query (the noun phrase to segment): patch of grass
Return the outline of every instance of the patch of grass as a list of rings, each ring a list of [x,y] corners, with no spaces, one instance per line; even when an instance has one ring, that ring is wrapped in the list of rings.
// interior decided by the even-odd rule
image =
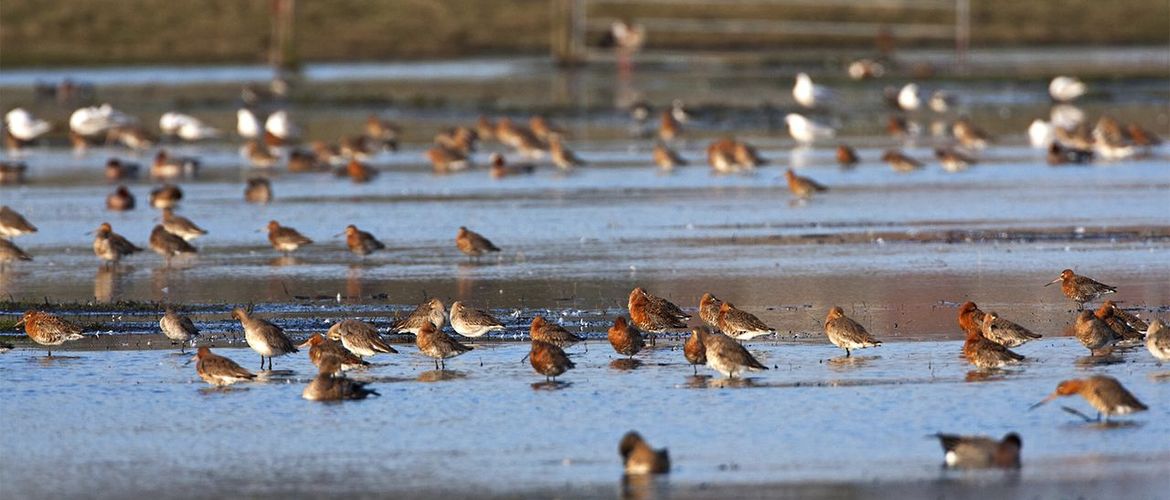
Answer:
[[[0,66],[133,64],[264,63],[270,34],[268,1],[212,0],[186,1],[160,0],[3,0],[0,11]],[[335,0],[301,1],[296,6],[295,47],[300,60],[388,60],[500,54],[544,54],[549,48],[551,7],[548,0]],[[1038,45],[1165,45],[1170,34],[1170,2],[1143,0],[1092,1],[1088,0],[972,0],[972,34],[974,47]],[[827,20],[890,23],[910,21],[948,23],[954,18],[948,13],[841,6],[819,8],[755,5],[692,6],[616,4],[596,7],[594,14],[618,17],[720,16],[755,19]],[[759,36],[735,37],[650,33],[648,43],[654,48],[750,49],[779,50],[797,47],[848,46],[868,49],[873,40]],[[903,40],[901,46],[917,45],[915,40]]]

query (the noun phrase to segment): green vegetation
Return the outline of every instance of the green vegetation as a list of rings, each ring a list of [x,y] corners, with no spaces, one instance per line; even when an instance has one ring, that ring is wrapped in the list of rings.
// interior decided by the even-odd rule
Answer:
[[[165,0],[4,0],[0,7],[0,66],[165,63],[252,63],[265,61],[270,33],[269,1],[213,0],[183,1]],[[295,48],[301,60],[383,60],[500,54],[545,54],[549,48],[550,0],[301,0],[296,7]],[[972,0],[972,30],[974,47],[1034,45],[1165,45],[1170,37],[1170,2],[1143,0],[1092,1],[1088,0]],[[945,14],[917,11],[884,11],[861,7],[800,8],[751,5],[678,6],[658,5],[598,5],[593,12],[606,16],[732,16],[740,18],[893,22],[909,20],[948,22]],[[685,36],[651,33],[649,44],[663,48],[755,48],[775,50],[812,44],[812,39],[740,38]],[[864,49],[872,40],[817,40],[817,46],[851,44]]]

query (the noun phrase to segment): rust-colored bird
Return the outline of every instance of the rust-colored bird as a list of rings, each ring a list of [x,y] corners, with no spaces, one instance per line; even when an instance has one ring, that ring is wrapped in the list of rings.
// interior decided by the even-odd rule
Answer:
[[[491,154],[489,161],[490,165],[490,176],[494,179],[499,179],[512,176],[530,174],[535,171],[535,165],[527,163],[512,165],[507,164],[505,158],[502,154],[497,152]]]
[[[437,329],[433,323],[427,322],[417,332],[415,342],[420,352],[424,355],[435,359],[435,368],[445,370],[445,359],[455,357],[473,349],[469,346],[465,346],[447,334]]]
[[[437,298],[432,298],[420,304],[406,317],[395,322],[391,327],[391,331],[396,332],[405,332],[417,335],[420,329],[427,324],[432,324],[438,329],[442,328],[446,321],[446,310],[442,301]]]
[[[826,335],[833,345],[846,350],[848,358],[851,354],[851,350],[879,346],[883,343],[877,340],[870,335],[863,326],[846,316],[840,306],[834,306],[827,314],[824,326]]]
[[[701,320],[712,328],[718,328],[718,314],[723,302],[709,293],[704,293],[700,300],[699,307],[699,316]]]
[[[630,318],[636,328],[644,332],[661,333],[671,329],[677,329],[686,328],[686,322],[691,316],[682,311],[678,306],[665,299],[658,297],[647,292],[641,287],[636,287],[629,293],[627,306]],[[650,336],[653,342],[654,336]]]
[[[965,331],[971,328],[979,329],[983,336],[989,340],[1009,348],[1016,347],[1034,339],[1043,337],[1026,328],[1001,317],[997,317],[986,331],[983,327],[984,312],[980,310],[974,302],[968,301],[961,306],[959,314],[959,325]]]
[[[966,338],[963,348],[963,353],[971,364],[981,369],[988,369],[1001,368],[1009,364],[1017,363],[1026,357],[1012,351],[1005,347],[989,340],[982,333],[982,325],[965,330]],[[995,313],[984,313],[984,324],[994,321],[996,317]]]
[[[261,356],[261,370],[264,370],[264,359],[268,357],[268,369],[272,370],[272,358],[298,352],[292,342],[280,327],[266,320],[252,316],[242,308],[235,308],[232,313],[232,318],[240,321],[245,333],[245,339],[248,345]]]
[[[172,184],[164,184],[152,190],[149,197],[150,205],[154,208],[158,209],[169,208],[174,208],[182,198],[183,194],[180,188]]]
[[[631,358],[641,350],[644,346],[644,340],[640,332],[628,324],[625,317],[620,316],[614,319],[613,325],[608,329],[607,338],[614,349],[617,353]]]
[[[347,164],[345,172],[353,183],[368,183],[379,173],[376,169],[355,159],[351,159]]]
[[[1078,275],[1070,269],[1064,269],[1058,277],[1045,285],[1046,286],[1060,282],[1062,291],[1066,297],[1078,304],[1079,309],[1083,309],[1085,303],[1090,302],[1104,295],[1116,292],[1116,287],[1103,284],[1086,276]]]
[[[658,134],[659,139],[667,142],[672,141],[682,135],[682,127],[678,120],[674,117],[671,110],[664,110],[660,116]]]
[[[200,346],[195,357],[196,362],[196,371],[200,378],[212,385],[218,387],[230,385],[239,382],[253,380],[256,376],[228,358],[212,353],[208,346]]]
[[[775,329],[769,327],[755,316],[737,308],[729,302],[722,302],[717,319],[719,330],[731,337],[740,340],[749,340],[761,336],[775,333]]]
[[[172,208],[164,208],[162,211],[162,226],[170,233],[180,237],[188,242],[207,234],[207,231],[192,222],[188,218],[175,215]]]
[[[813,193],[828,191],[828,188],[807,177],[796,175],[792,168],[788,168],[785,173],[785,176],[789,190],[799,199],[807,199],[811,197]]]
[[[107,222],[103,222],[95,232],[95,238],[93,244],[93,250],[96,256],[105,263],[112,263],[116,264],[123,257],[142,251],[143,249],[136,246],[131,243],[119,234],[113,232],[111,225]]]
[[[537,138],[544,141],[548,141],[554,136],[565,136],[566,132],[563,128],[553,124],[545,117],[541,115],[532,115],[529,120],[529,128]]]
[[[52,314],[33,310],[25,312],[22,317],[14,326],[24,325],[27,336],[38,344],[49,347],[61,345],[68,341],[80,340],[84,337],[80,326]],[[47,349],[47,356],[51,358],[51,349]]]
[[[987,468],[1019,468],[1022,442],[1018,434],[1014,433],[1007,434],[1003,439],[998,441],[990,437],[982,436],[963,436],[938,433],[936,436],[939,440],[945,453],[944,458],[945,465],[950,468],[970,469]]]
[[[1071,379],[1060,382],[1053,393],[1030,408],[1035,408],[1055,399],[1064,396],[1080,395],[1093,407],[1098,411],[1098,422],[1103,418],[1107,422],[1109,417],[1113,415],[1125,415],[1147,410],[1147,406],[1140,401],[1131,393],[1115,378],[1103,375],[1095,375],[1082,379]]]
[[[477,258],[488,252],[500,252],[499,248],[495,246],[492,242],[476,232],[469,230],[465,227],[461,226],[458,231],[455,239],[457,248],[463,253],[471,258]]]
[[[531,339],[552,344],[560,347],[564,347],[584,340],[583,338],[570,332],[559,325],[547,321],[541,316],[537,315],[532,320],[529,333]]]
[[[254,177],[247,179],[244,194],[244,198],[247,203],[262,204],[270,203],[272,199],[272,190],[270,181],[262,177]]]
[[[152,250],[165,258],[166,264],[169,267],[173,257],[188,253],[192,254],[197,253],[197,249],[189,243],[180,237],[169,232],[161,225],[156,225],[151,232],[149,239],[149,245]]]
[[[312,240],[303,235],[293,228],[280,225],[277,221],[273,220],[267,224],[268,239],[274,249],[287,255],[302,246],[312,244]]]
[[[345,348],[360,357],[367,357],[382,353],[395,354],[399,352],[385,343],[374,327],[362,321],[351,319],[345,319],[331,326],[327,333],[328,338],[335,341],[339,340]]]
[[[546,381],[553,380],[575,366],[566,353],[556,344],[539,340],[534,338],[531,343],[531,348],[528,357],[531,365],[537,373],[546,376]]]
[[[138,178],[140,166],[136,163],[125,162],[117,158],[109,158],[104,168],[104,174],[107,180],[114,181]]]
[[[380,394],[375,390],[366,388],[367,383],[333,375],[340,370],[337,358],[324,358],[319,365],[320,369],[318,374],[305,388],[302,392],[302,398],[311,401],[329,401],[360,400],[372,395],[376,396]]]
[[[1112,346],[1116,344],[1117,338],[1113,330],[1103,321],[1097,318],[1092,311],[1081,311],[1077,316],[1074,328],[1075,337],[1087,348],[1093,356],[1110,354]]]
[[[678,153],[670,148],[662,142],[657,142],[654,147],[652,155],[654,163],[662,170],[673,170],[675,167],[687,165],[687,161],[681,157]]]
[[[118,186],[115,191],[108,195],[106,199],[106,206],[108,210],[115,211],[126,211],[134,209],[136,204],[135,198],[126,186]]]
[[[629,431],[622,439],[619,444],[619,453],[622,457],[625,473],[632,475],[655,474],[664,474],[670,472],[670,461],[667,449],[654,450],[637,432]]]
[[[940,162],[944,170],[954,173],[963,171],[978,162],[974,158],[953,148],[945,147],[935,148],[935,156]]]
[[[385,245],[370,233],[365,231],[359,230],[356,226],[351,224],[346,227],[344,231],[347,246],[352,253],[356,255],[363,256],[385,248]]]
[[[1119,347],[1129,347],[1140,346],[1144,340],[1144,330],[1140,331],[1132,327],[1117,314],[1119,310],[1113,301],[1105,301],[1102,306],[1094,312],[1094,316],[1105,324],[1114,334],[1114,339]]]
[[[1046,155],[1046,160],[1049,165],[1053,166],[1069,164],[1083,164],[1091,162],[1094,154],[1091,150],[1085,149],[1079,149],[1074,147],[1063,145],[1058,141],[1053,141],[1049,146]]]
[[[432,165],[434,172],[440,174],[456,171],[464,170],[470,166],[470,161],[468,156],[461,152],[441,146],[435,146],[427,150],[426,155],[427,159]]]
[[[989,134],[981,128],[977,126],[967,117],[960,117],[952,124],[952,134],[964,148],[971,149],[982,149],[986,147],[991,138]]]
[[[341,371],[359,368],[369,364],[340,344],[329,339],[319,333],[314,333],[305,342],[296,346],[298,349],[309,348],[308,355],[311,363],[316,366],[323,373],[335,374]],[[329,364],[335,371],[325,372],[326,365],[322,363],[327,360],[337,361]]]
[[[706,349],[702,339],[702,335],[709,335],[710,331],[705,327],[701,326],[691,330],[691,334],[685,342],[683,351],[685,359],[692,365],[695,375],[697,375],[697,366],[707,364],[706,353]]]
[[[0,237],[10,239],[22,235],[34,233],[38,231],[37,227],[30,223],[19,213],[7,206],[0,206]]]
[[[562,170],[569,170],[575,167],[586,165],[586,162],[565,146],[559,136],[550,136],[549,145],[550,157],[555,165]]]
[[[179,314],[171,307],[167,306],[164,314],[159,323],[160,329],[165,336],[172,341],[172,345],[177,342],[180,346],[181,353],[185,353],[185,346],[201,333],[188,316]]]
[[[842,144],[837,147],[835,155],[838,164],[844,167],[852,167],[859,163],[859,158],[855,150],[849,146],[844,144]]]
[[[1136,331],[1143,332],[1149,328],[1149,324],[1148,324],[1137,316],[1117,306],[1115,302],[1111,300],[1107,300],[1102,303],[1112,309],[1113,317],[1114,317],[1123,322],[1128,326]]]
[[[763,365],[750,354],[740,343],[728,336],[721,333],[712,333],[701,327],[694,329],[705,349],[706,365],[729,378],[734,378],[735,374],[748,370],[767,370],[767,367]]]

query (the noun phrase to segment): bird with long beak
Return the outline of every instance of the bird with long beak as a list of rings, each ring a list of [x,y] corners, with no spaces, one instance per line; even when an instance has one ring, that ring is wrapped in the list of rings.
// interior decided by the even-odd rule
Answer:
[[[1104,284],[1082,275],[1078,275],[1070,269],[1064,269],[1058,277],[1044,285],[1046,287],[1056,283],[1061,283],[1061,289],[1065,296],[1078,304],[1079,309],[1083,309],[1085,303],[1107,294],[1116,293],[1116,287]]]
[[[1123,415],[1148,410],[1147,406],[1140,401],[1114,378],[1102,375],[1095,375],[1087,378],[1066,380],[1059,383],[1055,391],[1043,400],[1033,405],[1029,409],[1034,409],[1059,397],[1076,395],[1080,395],[1093,407],[1098,410],[1097,421],[1101,421],[1103,416],[1106,423],[1110,415]],[[1070,409],[1065,410],[1071,412],[1080,413]]]
[[[26,311],[14,327],[24,325],[26,334],[36,343],[49,347],[60,345],[68,341],[80,340],[84,337],[82,327],[49,313],[37,311]],[[46,356],[51,357],[51,349]]]

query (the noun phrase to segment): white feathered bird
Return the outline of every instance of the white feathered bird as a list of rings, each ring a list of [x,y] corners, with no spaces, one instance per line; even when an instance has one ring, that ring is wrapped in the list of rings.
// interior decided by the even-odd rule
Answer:
[[[114,108],[108,104],[103,104],[99,106],[86,107],[78,109],[70,116],[69,125],[73,132],[82,136],[94,136],[104,133],[113,128],[134,124],[136,120],[132,117]]]
[[[289,139],[299,137],[299,130],[290,120],[288,114],[285,110],[280,110],[275,112],[270,115],[265,122],[265,130],[272,135],[281,139]]]
[[[1035,119],[1030,125],[1028,129],[1028,134],[1031,146],[1035,148],[1046,149],[1055,141],[1055,133],[1052,124],[1041,119]]]
[[[242,137],[246,139],[252,139],[256,138],[260,135],[261,129],[260,122],[254,113],[250,109],[242,108],[237,111],[237,133]]]
[[[1085,84],[1075,77],[1063,76],[1057,76],[1050,82],[1049,89],[1050,96],[1055,100],[1061,102],[1068,102],[1076,99],[1085,94],[1086,90]]]
[[[160,118],[159,125],[160,129],[164,134],[177,136],[182,139],[188,141],[194,141],[218,137],[220,133],[218,130],[205,124],[197,118],[186,114],[175,112],[170,112],[163,114]]]
[[[790,113],[785,116],[785,121],[788,127],[790,135],[797,141],[806,144],[812,143],[821,138],[832,138],[835,134],[835,130],[829,126],[815,122],[799,114],[794,113]]]
[[[913,111],[918,110],[921,106],[921,98],[918,85],[914,83],[909,83],[900,90],[897,96],[897,101],[900,108],[906,111]]]
[[[14,108],[5,115],[5,124],[10,134],[18,140],[27,142],[35,139],[51,130],[51,124],[45,120],[36,118],[30,113],[22,108]]]
[[[796,77],[796,81],[792,91],[794,99],[802,106],[806,108],[813,108],[828,105],[833,99],[833,94],[831,90],[824,86],[813,83],[811,77],[806,73],[801,72]]]

